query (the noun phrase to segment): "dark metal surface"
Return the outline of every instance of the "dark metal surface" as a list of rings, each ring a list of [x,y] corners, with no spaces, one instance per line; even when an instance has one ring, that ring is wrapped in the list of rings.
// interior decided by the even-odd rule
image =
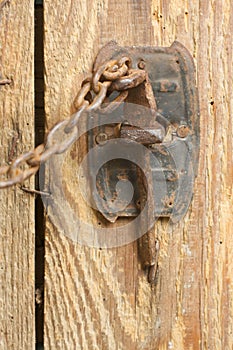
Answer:
[[[110,88],[116,90],[130,89],[122,107],[116,112],[122,116],[122,122],[117,125],[111,122],[112,113],[105,113],[104,118],[110,123],[97,128],[89,134],[89,148],[98,144],[99,134],[103,140],[102,146],[110,139],[122,138],[143,144],[150,148],[151,156],[149,160],[145,158],[145,168],[149,168],[151,173],[151,185],[154,198],[153,217],[169,217],[176,223],[186,213],[192,197],[194,177],[197,171],[199,147],[199,112],[193,60],[189,53],[180,43],[176,42],[169,48],[143,47],[119,47],[116,43],[112,42],[101,50],[96,60],[94,68],[103,65],[106,60],[117,60],[125,56],[130,57],[132,67],[128,74],[133,82],[133,70],[137,68],[142,69],[143,82],[137,74],[137,87],[133,88],[127,81],[125,76],[114,81]],[[117,159],[106,164],[101,168],[97,177],[97,187],[99,191],[100,198],[104,200],[96,204],[99,210],[107,220],[113,222],[120,216],[136,216],[142,208],[138,205],[139,201],[142,207],[142,198],[146,198],[146,186],[143,182],[143,173],[132,163],[123,159]],[[116,194],[115,190],[117,181],[122,175],[134,185],[134,197],[128,206],[113,215],[110,211],[111,203],[115,200]],[[152,118],[144,115],[142,110],[137,113],[137,108],[131,109],[131,104],[147,107]],[[141,124],[142,128],[133,126],[133,121],[136,117]],[[162,182],[166,184],[166,192],[161,185]],[[99,111],[97,118],[102,119],[101,111]],[[120,86],[124,82],[124,89]],[[96,163],[93,157],[91,162]],[[93,178],[93,187],[96,179]]]

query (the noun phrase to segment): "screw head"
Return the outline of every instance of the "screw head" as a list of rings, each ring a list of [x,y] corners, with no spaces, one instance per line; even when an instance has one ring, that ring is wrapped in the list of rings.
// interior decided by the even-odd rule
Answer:
[[[108,137],[106,133],[100,132],[102,133],[97,134],[95,138],[96,143],[102,145],[106,143],[108,139]]]
[[[187,125],[180,125],[177,130],[177,134],[179,137],[184,138],[188,135],[190,131]]]
[[[145,67],[146,65],[144,60],[140,60],[138,63],[138,68],[141,69],[145,69]]]

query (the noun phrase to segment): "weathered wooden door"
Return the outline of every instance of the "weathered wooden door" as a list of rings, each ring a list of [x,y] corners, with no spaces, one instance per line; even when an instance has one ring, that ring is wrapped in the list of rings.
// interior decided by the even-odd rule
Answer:
[[[155,230],[160,242],[160,251],[158,263],[158,280],[156,285],[150,285],[147,280],[146,272],[142,270],[136,242],[110,249],[93,248],[73,242],[52,218],[49,205],[45,200],[45,229],[44,314],[37,315],[37,325],[44,318],[44,335],[37,334],[38,343],[43,342],[44,349],[133,349],[173,349],[177,350],[200,349],[229,350],[233,348],[233,239],[231,233],[231,223],[233,212],[232,186],[233,172],[232,144],[233,139],[232,124],[233,95],[232,90],[233,51],[232,46],[233,18],[233,3],[229,0],[137,0],[91,0],[55,1],[43,0],[44,22],[41,26],[41,38],[44,34],[44,87],[46,126],[47,131],[57,122],[71,116],[73,101],[85,76],[91,71],[93,62],[100,48],[113,38],[122,46],[137,45],[170,46],[175,39],[187,47],[193,57],[196,66],[200,108],[200,127],[201,137],[199,169],[195,184],[193,201],[184,219],[174,226],[165,220],[157,221]],[[0,275],[1,281],[0,306],[0,349],[33,349],[35,340],[34,291],[34,197],[16,188],[0,191],[1,221]],[[32,147],[34,126],[33,47],[33,0],[16,1],[3,1],[0,10],[1,66],[0,79],[10,79],[11,83],[0,86],[1,163],[10,162],[11,158]],[[87,206],[77,185],[77,170],[79,161],[86,148],[85,141],[80,141],[67,153],[61,172],[65,200],[63,204],[65,214],[67,205],[71,206],[82,220],[93,225],[105,225],[95,211]],[[36,231],[41,235],[43,226],[36,210]],[[48,174],[42,190],[49,193],[51,185]],[[36,44],[35,58],[43,49]],[[33,181],[26,187],[33,187]]]

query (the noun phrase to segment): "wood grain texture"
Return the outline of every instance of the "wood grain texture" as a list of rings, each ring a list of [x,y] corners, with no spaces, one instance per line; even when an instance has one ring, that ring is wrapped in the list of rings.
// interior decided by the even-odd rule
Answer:
[[[0,191],[0,237],[1,241],[0,250],[0,350],[13,349],[33,349],[35,345],[34,306],[34,215],[34,197],[21,191],[19,187]],[[6,2],[0,11],[0,72],[1,78],[7,78],[12,81],[10,85],[0,86],[0,153],[1,165],[6,164],[22,153],[34,147],[34,78],[33,74],[34,50],[34,0],[21,0],[16,1]],[[33,188],[33,180],[24,184]]]
[[[197,67],[197,80],[200,98],[201,138],[200,163],[193,202],[188,213],[183,221],[173,227],[163,219],[156,224],[156,231],[160,240],[159,277],[157,285],[152,287],[147,282],[146,274],[141,269],[136,242],[115,249],[101,250],[82,246],[68,239],[61,230],[62,219],[57,227],[47,220],[46,244],[45,299],[45,349],[153,349],[163,350],[167,349],[192,350],[196,349],[231,350],[233,345],[232,325],[233,317],[232,295],[233,291],[233,239],[231,235],[232,204],[232,180],[233,176],[232,153],[232,56],[233,5],[230,0],[193,0],[161,0],[143,1],[103,0],[67,1],[65,5],[61,2],[45,0],[45,19],[46,111],[48,127],[70,115],[73,101],[83,78],[91,69],[93,61],[99,49],[110,40],[117,40],[120,45],[158,45],[169,46],[176,39],[188,48],[193,56]],[[80,143],[75,145],[65,159],[62,171],[65,199],[62,204],[66,213],[67,201],[82,219],[94,225],[105,225],[85,203],[77,186],[77,164],[86,148]]]

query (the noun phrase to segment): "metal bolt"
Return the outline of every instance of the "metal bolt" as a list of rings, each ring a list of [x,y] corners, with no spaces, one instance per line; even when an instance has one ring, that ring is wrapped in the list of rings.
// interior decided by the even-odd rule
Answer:
[[[189,129],[187,125],[180,125],[177,130],[177,134],[179,137],[184,138],[188,135],[190,130]]]
[[[108,139],[108,137],[106,133],[102,133],[102,132],[98,134],[97,134],[95,139],[96,143],[102,145],[106,143]]]
[[[141,60],[140,60],[138,64],[138,68],[141,69],[145,69],[146,63],[145,65],[145,61]]]

